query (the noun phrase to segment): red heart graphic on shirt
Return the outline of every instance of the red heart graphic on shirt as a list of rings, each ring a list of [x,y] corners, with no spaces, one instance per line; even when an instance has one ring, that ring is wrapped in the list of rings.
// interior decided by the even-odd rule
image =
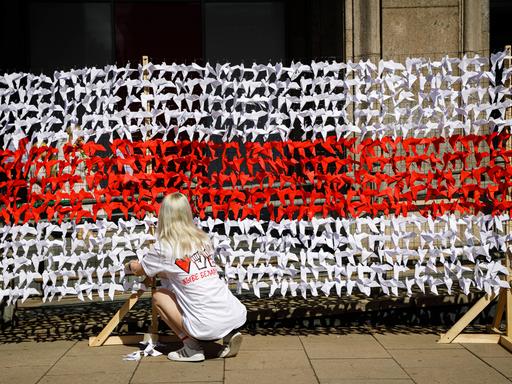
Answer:
[[[187,257],[187,258],[175,260],[175,264],[181,269],[187,273],[189,273],[190,269],[190,266],[191,262],[189,257]]]

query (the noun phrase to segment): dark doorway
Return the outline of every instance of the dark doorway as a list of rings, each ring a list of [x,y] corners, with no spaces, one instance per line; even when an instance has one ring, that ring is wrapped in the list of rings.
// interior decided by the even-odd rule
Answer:
[[[512,2],[509,0],[490,0],[490,51],[493,52],[503,51],[505,46],[505,45],[512,45],[512,35],[510,23],[512,19]]]

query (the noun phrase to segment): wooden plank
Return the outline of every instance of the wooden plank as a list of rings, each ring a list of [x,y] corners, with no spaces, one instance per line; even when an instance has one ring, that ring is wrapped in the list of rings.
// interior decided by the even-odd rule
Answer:
[[[505,301],[506,321],[506,333],[507,337],[512,338],[512,290],[509,288],[505,290],[506,292],[505,297],[506,297]],[[510,287],[512,274],[511,265],[511,246],[510,241],[507,245],[506,258],[505,263],[509,273],[507,277],[507,281]]]
[[[144,335],[140,334],[142,335],[134,335],[114,336],[110,336],[106,338],[102,345],[102,346],[111,345],[135,345],[144,340]],[[97,337],[95,336],[94,336],[89,338],[89,345],[91,345],[95,341]]]
[[[151,333],[158,333],[158,324],[159,326],[158,317],[158,313],[156,308],[152,303],[152,312],[151,329]]]
[[[504,343],[508,343],[512,335],[512,293],[510,287],[506,291],[505,309],[506,313],[506,332],[507,338],[504,338]],[[510,286],[511,278],[511,259],[510,241],[507,245],[505,264],[509,272],[507,279]],[[508,56],[504,63],[506,68],[512,68],[512,61],[510,56],[512,55],[512,45],[506,45],[505,50]],[[505,119],[509,119],[512,115],[512,108],[508,107],[505,111]],[[512,229],[512,223],[510,219],[506,224],[506,230],[507,234],[510,234]],[[512,141],[509,137],[505,146],[508,150],[512,149]],[[510,189],[507,189],[507,193],[505,197],[506,202],[511,200]],[[507,84],[509,88],[512,84],[512,79],[508,78]],[[512,351],[512,348],[506,348],[511,351]],[[508,127],[509,133],[510,131],[510,127]]]
[[[512,338],[512,291],[511,289],[507,289],[506,298],[506,333],[507,337]]]
[[[492,324],[492,328],[499,330],[501,324],[506,302],[507,296],[507,290],[505,289],[501,289],[499,295],[498,302],[496,310],[496,313]]]
[[[152,314],[150,332],[153,334],[158,334],[158,327],[159,323],[158,312],[156,307],[152,299]],[[153,279],[151,291],[152,295],[156,292],[156,281],[157,280]]]
[[[498,343],[500,339],[501,335],[497,334],[463,334],[461,333],[453,339],[452,343]]]
[[[512,353],[512,339],[506,336],[501,336],[499,342],[499,344]]]
[[[148,334],[138,334],[134,335],[110,336],[103,342],[102,346],[113,345],[136,345],[144,340]],[[153,337],[153,340],[157,340],[161,342],[180,342],[179,338],[175,335],[160,335],[156,334],[151,336]],[[89,338],[89,344],[97,338],[93,336]]]
[[[151,310],[151,317],[150,334],[158,334],[158,313],[152,299]],[[152,279],[151,286],[151,292],[152,298],[156,290],[156,279]],[[152,171],[152,161],[149,161],[146,166],[146,173],[151,175]],[[145,54],[142,58],[142,62],[143,66],[148,65],[149,63],[149,57]],[[148,100],[146,106],[146,111],[151,112],[151,104]],[[147,70],[144,70],[143,75],[143,79],[146,80],[149,78]],[[145,86],[144,89],[144,94],[149,96],[149,87]],[[148,125],[152,122],[150,118],[145,118],[145,124]],[[150,230],[151,235],[154,235],[154,227],[151,225]],[[151,155],[150,149],[147,149],[146,154]],[[150,217],[154,216],[151,213],[149,216]],[[147,135],[147,139],[150,137]]]
[[[476,302],[464,315],[457,323],[453,325],[451,329],[445,334],[441,335],[440,340],[439,338],[438,343],[451,343],[469,324],[472,320],[480,314],[482,310],[486,308],[492,301],[496,296],[494,293],[490,296],[487,294],[485,295]]]
[[[89,339],[89,346],[95,347],[103,345],[105,341],[115,328],[129,311],[135,304],[138,300],[141,295],[146,291],[140,290],[135,293],[133,293],[130,297],[122,306],[110,320],[106,326],[103,329],[98,336],[94,337],[93,340]]]

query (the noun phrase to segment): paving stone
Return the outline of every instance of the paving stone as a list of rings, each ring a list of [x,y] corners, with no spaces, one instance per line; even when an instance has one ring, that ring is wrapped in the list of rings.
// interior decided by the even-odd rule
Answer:
[[[56,341],[58,342],[39,343],[27,342],[16,344],[4,344],[0,345],[0,353],[2,357],[0,360],[0,367],[15,367],[37,365],[52,365],[76,342]]]
[[[88,341],[79,341],[67,352],[66,356],[81,356],[88,357],[92,355],[113,355],[122,356],[141,349],[136,345],[113,345],[97,347],[91,347],[88,345]]]
[[[236,357],[234,358],[225,359],[225,367],[226,371],[231,370],[268,370],[291,369],[303,369],[310,366],[309,362],[305,353],[303,350],[290,350],[288,351],[240,351]]]
[[[436,334],[394,334],[387,333],[383,334],[372,334],[386,349],[413,349],[417,350],[422,349],[452,349],[463,348],[463,346],[457,343],[443,344],[436,343],[440,336]]]
[[[131,361],[124,361],[121,355],[93,355],[85,357],[83,356],[68,356],[66,355],[57,362],[48,373],[48,375],[60,375],[73,374],[77,375],[100,374],[108,374],[120,372],[133,372],[137,366],[137,362]]]
[[[319,379],[321,384],[328,380],[337,379],[349,380],[350,379],[409,379],[407,373],[391,358],[370,359],[356,358],[350,359],[312,359],[311,362],[315,371],[316,375]]]
[[[4,367],[0,368],[0,384],[35,384],[45,373],[51,366],[37,366],[28,366]]]
[[[302,350],[303,348],[300,338],[297,336],[285,336],[281,335],[259,336],[244,335],[241,350],[282,350],[280,351],[289,350]]]
[[[124,384],[129,382],[133,372],[133,370],[122,372],[116,372],[115,374],[99,373],[94,373],[83,375],[72,374],[54,375],[45,375],[38,384],[106,384],[104,383],[113,384]]]
[[[322,384],[415,384],[411,379],[369,379],[371,380],[365,379],[323,379],[319,382]]]
[[[469,364],[463,367],[460,366],[434,368],[430,367],[419,367],[405,368],[406,371],[417,384],[458,384],[462,383],[467,384],[474,384],[491,383],[496,384],[511,383],[508,379],[490,367],[483,368],[480,366],[474,367]]]
[[[300,337],[309,358],[313,359],[322,358],[381,358],[390,357],[387,351],[370,335],[314,335],[310,336],[302,336]]]
[[[68,349],[72,346],[78,342],[74,341],[64,341],[60,341],[44,342],[32,342],[10,343],[4,343],[0,344],[0,352],[7,350],[15,351],[16,350],[21,350],[25,351],[28,350],[41,351],[62,350],[64,351]]]
[[[381,333],[372,335],[365,334],[296,336],[292,335],[261,336],[244,335],[242,347],[237,357],[229,359],[209,358],[205,362],[191,364],[172,362],[167,359],[166,353],[182,345],[178,343],[170,343],[161,348],[164,355],[157,357],[146,357],[138,362],[122,360],[123,355],[137,350],[139,346],[106,346],[97,348],[89,347],[87,341],[62,341],[47,343],[0,344],[0,384],[83,384],[107,383],[113,384],[180,383],[249,383],[281,382],[297,384],[321,383],[396,384],[427,383],[511,383],[506,377],[512,377],[512,354],[498,344],[436,344],[437,334],[403,334]],[[219,345],[207,343],[207,355],[214,356]]]
[[[493,357],[511,357],[512,355],[509,351],[498,344],[480,343],[473,343],[469,344],[464,344],[462,345],[480,358]]]
[[[237,384],[241,383],[248,384],[277,383],[310,384],[318,383],[314,371],[310,368],[294,368],[296,369],[262,370],[226,370],[225,375],[224,384]]]
[[[470,352],[464,349],[448,349],[446,350],[389,350],[389,352],[401,366],[405,368],[410,367],[423,367],[427,368],[432,367],[449,367],[456,366],[462,369],[465,365],[470,364],[474,366],[480,366],[485,368],[486,364],[475,356]]]
[[[220,359],[209,360],[199,363],[191,363],[173,362],[168,360],[164,362],[157,362],[149,364],[140,364],[134,374],[131,382],[132,384],[161,383],[192,382],[203,381],[208,383],[217,381],[222,382],[224,374],[223,370],[224,366],[224,362]]]
[[[505,376],[510,377],[508,378],[512,377],[512,356],[508,356],[510,357],[497,357],[483,358],[483,360],[501,373]]]

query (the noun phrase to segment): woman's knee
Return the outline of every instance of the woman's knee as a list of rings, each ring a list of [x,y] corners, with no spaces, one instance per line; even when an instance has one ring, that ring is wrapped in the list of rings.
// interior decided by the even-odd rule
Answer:
[[[152,294],[152,300],[154,305],[158,307],[161,307],[166,302],[170,301],[174,301],[172,296],[174,295],[169,291],[163,289],[159,289],[161,290],[158,290]]]

